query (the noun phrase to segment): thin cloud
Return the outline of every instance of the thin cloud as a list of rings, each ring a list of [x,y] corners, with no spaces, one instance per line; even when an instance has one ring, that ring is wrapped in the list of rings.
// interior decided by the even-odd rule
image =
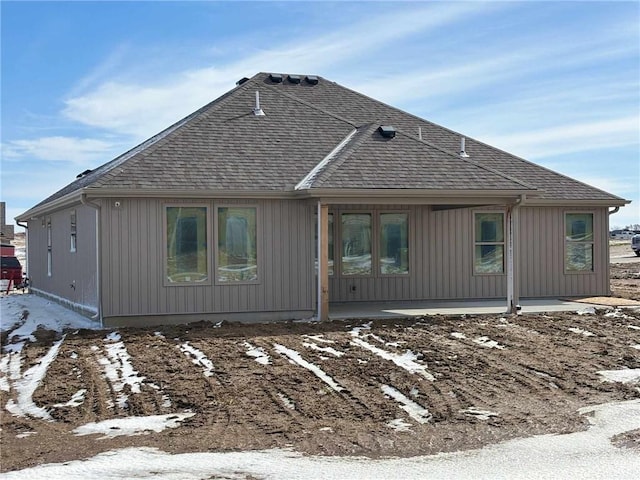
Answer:
[[[327,69],[333,69],[363,55],[377,50],[384,51],[383,47],[412,36],[454,24],[494,10],[499,7],[470,3],[432,4],[427,6],[383,15],[310,40],[275,46],[226,65],[185,71],[173,75],[170,81],[153,85],[107,81],[91,91],[68,99],[63,113],[66,117],[84,124],[107,129],[142,139],[162,129],[228,90],[231,79],[237,79],[261,70],[276,71],[300,71],[322,73]]]
[[[50,136],[27,140],[15,140],[2,144],[3,157],[8,160],[29,159],[38,159],[48,161],[60,161],[69,162],[80,165],[86,165],[97,160],[108,160],[109,155],[113,154],[118,145],[103,140],[60,136]]]

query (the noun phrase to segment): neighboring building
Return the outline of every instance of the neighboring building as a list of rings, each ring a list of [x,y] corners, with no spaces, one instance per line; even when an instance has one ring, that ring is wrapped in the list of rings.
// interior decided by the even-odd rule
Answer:
[[[9,244],[14,238],[14,225],[6,225],[6,202],[0,202],[0,236],[1,242],[5,244]]]
[[[28,225],[28,268],[34,292],[56,299],[115,326],[207,320],[272,320],[326,316],[333,302],[399,301],[488,298],[505,298],[512,312],[520,296],[541,297],[609,295],[608,243],[609,209],[630,202],[461,135],[317,76],[261,74],[239,81],[236,88],[128,152],[94,170],[82,172],[75,181],[17,218]]]
[[[625,229],[623,230],[614,230],[610,232],[610,236],[612,239],[623,240],[628,240],[632,238],[637,232],[630,230]]]

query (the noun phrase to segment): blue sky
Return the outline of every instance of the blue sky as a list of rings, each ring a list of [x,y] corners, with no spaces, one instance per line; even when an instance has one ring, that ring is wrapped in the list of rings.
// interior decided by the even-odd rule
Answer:
[[[7,202],[7,217],[13,218],[73,180],[78,173],[106,162],[232,88],[239,78],[263,71],[317,74],[427,119],[633,201],[610,219],[612,227],[640,223],[640,2],[208,2],[1,2],[2,118],[2,200]]]

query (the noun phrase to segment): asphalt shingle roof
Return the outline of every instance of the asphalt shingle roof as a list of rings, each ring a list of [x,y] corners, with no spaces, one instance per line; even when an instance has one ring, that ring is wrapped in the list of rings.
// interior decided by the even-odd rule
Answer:
[[[466,148],[469,160],[458,157],[461,134],[429,122],[322,78],[315,86],[303,81],[299,84],[272,82],[267,73],[259,73],[251,79],[135,148],[78,179],[38,205],[42,205],[83,188],[118,190],[180,190],[291,191],[305,179],[304,188],[340,189],[345,188],[459,190],[532,190],[540,198],[558,200],[609,200],[620,202],[620,198],[554,172],[467,137]],[[383,139],[376,130],[381,124],[393,126],[399,131],[394,139]],[[260,91],[260,101],[266,116],[254,116],[255,90]],[[422,141],[417,138],[418,126],[422,131]],[[343,142],[343,148],[334,151]]]

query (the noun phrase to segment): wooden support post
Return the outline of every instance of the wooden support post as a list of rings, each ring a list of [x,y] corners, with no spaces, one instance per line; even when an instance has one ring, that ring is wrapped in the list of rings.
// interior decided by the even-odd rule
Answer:
[[[328,256],[329,252],[328,243],[328,205],[318,202],[318,320],[323,321],[327,321],[329,312],[329,286],[328,263]]]

